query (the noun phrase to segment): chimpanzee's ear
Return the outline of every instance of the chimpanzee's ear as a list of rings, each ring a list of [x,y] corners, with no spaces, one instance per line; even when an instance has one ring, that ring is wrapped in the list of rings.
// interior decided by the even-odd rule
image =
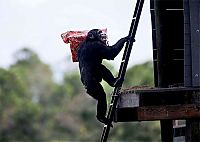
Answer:
[[[94,39],[95,38],[93,34],[92,33],[88,33],[87,37],[89,38],[87,39]]]

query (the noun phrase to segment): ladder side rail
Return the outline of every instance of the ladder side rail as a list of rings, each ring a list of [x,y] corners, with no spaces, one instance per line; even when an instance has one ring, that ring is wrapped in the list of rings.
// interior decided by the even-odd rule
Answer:
[[[130,29],[129,34],[130,38],[131,37],[130,41],[126,43],[126,45],[124,53],[122,60],[122,61],[119,72],[119,77],[124,78],[126,71],[129,59],[133,44],[137,29],[141,13],[144,2],[144,0],[138,0],[136,6],[133,18]],[[111,103],[107,117],[108,119],[108,124],[106,125],[104,125],[104,127],[101,138],[101,142],[106,142],[110,129],[113,118],[117,103],[118,98],[119,98],[118,94],[121,88],[122,84],[122,82],[119,86],[115,87],[112,96]]]
[[[132,19],[130,28],[128,36],[131,37],[133,29],[134,24],[135,26],[135,21],[138,9],[138,8],[140,4],[140,0],[137,0],[137,1],[134,12]],[[123,65],[122,67],[123,62],[125,59],[128,48],[127,49],[128,45],[128,42],[126,42],[124,53],[122,58],[122,62],[120,66],[119,72],[121,72]]]
[[[143,5],[144,1],[145,0],[141,0],[139,6],[138,4],[139,8],[138,6],[136,17],[133,28],[131,35],[131,41],[127,43],[130,43],[128,44],[127,45],[127,49],[128,49],[126,53],[125,60],[125,61],[121,63],[122,67],[120,74],[119,72],[120,77],[123,77],[124,78],[126,71],[129,59],[133,44],[133,40],[134,40],[136,34],[137,28],[139,21]],[[111,101],[111,105],[108,113],[108,120],[112,121],[108,123],[108,124],[112,122],[113,117],[114,113],[114,111],[110,111],[111,110],[115,109],[117,104],[118,96],[119,98],[118,94],[121,88],[122,84],[118,85],[120,86],[115,87],[112,97]]]
[[[127,67],[129,60],[129,59],[131,52],[132,48],[136,33],[139,22],[139,21],[141,14],[144,2],[144,0],[140,0],[140,3],[137,11],[135,20],[134,21],[134,25],[132,29],[130,37],[131,37],[131,38],[129,42],[127,42],[126,47],[127,45],[126,49],[127,47],[127,52],[124,54],[126,54],[125,57],[124,64],[122,68],[122,70],[119,75],[121,76],[119,77],[125,77],[125,75]]]
[[[131,50],[130,46],[131,48],[131,41],[133,46],[133,43],[134,37],[132,38],[131,36],[133,35],[133,31],[135,28],[134,29],[136,20],[135,16],[136,18],[137,14],[138,9],[139,11],[140,2],[143,0],[138,0],[137,3],[134,14],[133,19],[131,24],[131,28],[129,32],[129,34],[132,40],[126,43],[126,45],[124,53],[121,64],[119,73],[118,77],[124,77],[123,75],[125,74],[127,65],[125,64],[128,64],[128,59],[130,55],[130,53],[128,57],[127,54],[128,56],[128,52],[129,54]],[[113,93],[111,101],[111,104],[113,104],[115,101],[117,95],[121,88],[122,84],[118,85],[120,86],[115,87]],[[109,110],[108,115],[108,119],[110,119],[111,114]],[[116,106],[115,105],[111,105],[111,107],[112,109],[112,106]]]

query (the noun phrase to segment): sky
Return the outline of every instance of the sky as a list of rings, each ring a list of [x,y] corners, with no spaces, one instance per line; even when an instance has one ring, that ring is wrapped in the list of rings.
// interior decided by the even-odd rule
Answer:
[[[109,44],[111,45],[121,38],[128,35],[129,30],[135,6],[136,0],[0,0],[0,53],[0,67],[7,68],[15,62],[13,57],[14,53],[22,48],[27,47],[36,52],[42,61],[50,65],[55,71],[64,70],[77,67],[77,63],[73,63],[70,56],[71,56],[69,45],[63,42],[60,35],[65,32],[73,30],[89,30],[95,28],[107,28]],[[137,32],[136,37],[136,42],[134,43],[128,67],[137,64],[152,60],[152,50],[151,27],[150,11],[149,0],[145,0],[145,1]],[[121,59],[123,54],[123,49],[115,59],[115,60],[109,62],[119,69]]]

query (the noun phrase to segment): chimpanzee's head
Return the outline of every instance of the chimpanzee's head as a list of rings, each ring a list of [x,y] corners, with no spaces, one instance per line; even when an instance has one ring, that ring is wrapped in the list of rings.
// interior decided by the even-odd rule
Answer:
[[[86,41],[101,41],[106,44],[107,44],[107,37],[106,33],[99,29],[93,29],[89,31],[86,38]]]

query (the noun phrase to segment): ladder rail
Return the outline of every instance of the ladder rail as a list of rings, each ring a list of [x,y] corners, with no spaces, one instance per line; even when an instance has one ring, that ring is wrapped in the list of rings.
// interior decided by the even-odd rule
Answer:
[[[125,52],[123,56],[123,59],[121,60],[125,60],[124,61],[120,67],[121,68],[119,74],[120,76],[118,77],[125,77],[125,75],[128,63],[132,48],[136,33],[139,22],[140,16],[141,14],[144,1],[145,0],[138,0],[136,6],[134,13],[133,18],[130,29],[129,34],[130,38],[131,37],[130,41],[126,43]]]
[[[140,17],[142,9],[144,2],[144,0],[137,0],[136,7],[135,5],[135,10],[133,16],[132,23],[131,21],[131,26],[129,31],[129,35],[131,38],[129,42],[126,42],[125,49],[122,60],[119,71],[118,77],[124,79],[128,63],[130,55],[132,48],[136,33]],[[122,83],[118,85],[120,86],[115,87],[111,98],[111,102],[107,117],[108,121],[108,124],[106,125],[104,125],[101,137],[101,142],[106,142],[109,134],[110,128],[112,124],[114,113],[116,109],[117,104],[119,96],[119,91],[121,90],[122,84],[124,82],[120,82]]]
[[[135,23],[135,18],[137,14],[137,12],[140,2],[140,0],[137,0],[137,1],[134,12],[132,19],[131,25],[130,28],[128,36],[131,37],[132,33],[132,30]],[[128,48],[128,42],[126,42],[126,45],[122,59],[122,61],[125,61],[126,56],[125,52],[126,54],[128,49],[127,46]],[[121,65],[119,70],[119,74],[120,73],[122,69],[122,65]]]

